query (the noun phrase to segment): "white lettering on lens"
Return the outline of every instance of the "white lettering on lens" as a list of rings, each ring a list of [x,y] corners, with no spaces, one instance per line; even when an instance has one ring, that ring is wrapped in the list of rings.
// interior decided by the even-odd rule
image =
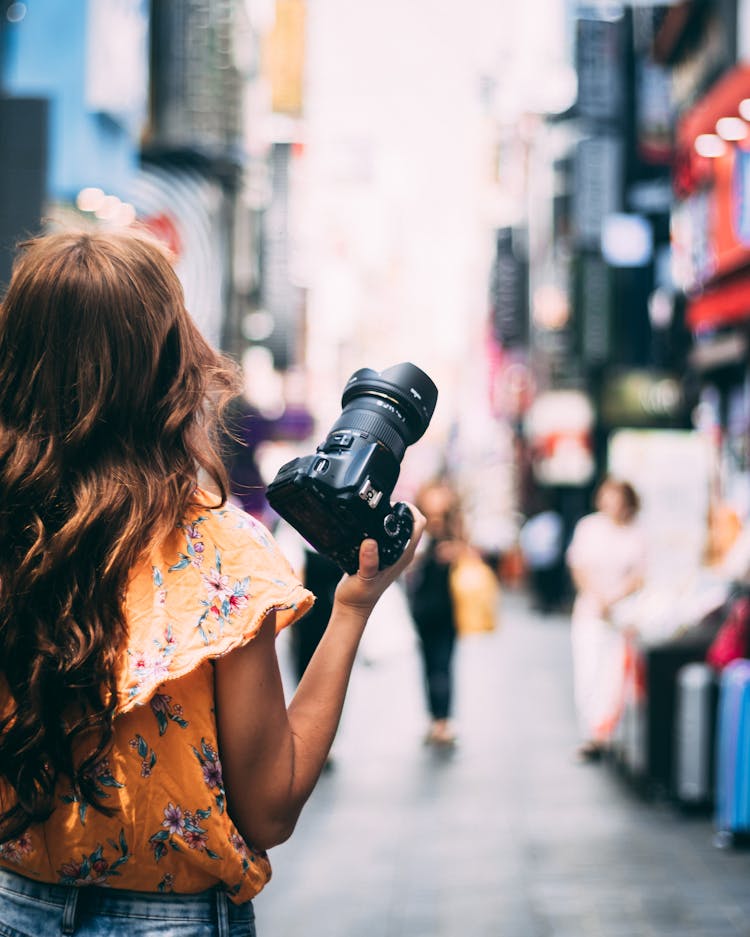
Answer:
[[[374,402],[379,406],[387,410],[392,413],[396,416],[403,422],[405,422],[405,418],[393,405],[388,402],[381,399],[375,398]]]

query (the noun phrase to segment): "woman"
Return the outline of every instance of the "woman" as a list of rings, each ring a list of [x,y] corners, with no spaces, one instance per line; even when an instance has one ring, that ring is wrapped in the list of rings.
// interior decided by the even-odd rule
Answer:
[[[432,481],[422,487],[415,500],[426,521],[425,545],[409,576],[408,595],[411,612],[417,630],[423,667],[427,705],[432,719],[425,741],[440,746],[451,746],[457,741],[450,723],[453,689],[452,663],[456,634],[455,616],[449,581],[451,566],[467,549],[463,536],[458,496],[452,486],[444,481]]]
[[[397,565],[379,572],[376,542],[362,543],[358,573],[341,579],[328,629],[287,710],[274,647],[275,633],[304,614],[312,602],[262,525],[226,502],[228,480],[215,448],[217,412],[236,391],[235,372],[203,339],[185,309],[179,282],[164,252],[149,240],[129,234],[55,234],[25,244],[0,311],[0,738],[0,921],[16,935],[168,935],[236,937],[255,934],[251,901],[271,876],[266,850],[288,838],[326,760],[338,722],[353,659],[369,614],[380,595],[409,562],[423,525],[418,512],[413,541]],[[197,486],[199,472],[214,494]]]
[[[613,624],[612,613],[617,603],[642,587],[646,552],[643,534],[636,521],[640,501],[630,483],[608,478],[599,487],[595,501],[597,512],[581,519],[576,527],[566,556],[577,593],[572,614],[572,638],[575,700],[583,743],[578,752],[580,760],[596,760],[606,747],[618,720],[623,700],[625,668],[625,637]]]

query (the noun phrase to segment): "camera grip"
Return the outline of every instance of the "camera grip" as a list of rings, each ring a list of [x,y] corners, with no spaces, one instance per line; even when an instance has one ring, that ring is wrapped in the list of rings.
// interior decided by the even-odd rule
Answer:
[[[392,506],[383,519],[381,526],[369,531],[366,536],[376,540],[379,552],[379,568],[383,569],[394,564],[399,559],[412,536],[414,525],[414,520],[410,509],[405,503],[400,502]],[[333,551],[329,554],[341,567],[344,571],[350,574],[356,573],[359,565],[359,545],[346,550]]]

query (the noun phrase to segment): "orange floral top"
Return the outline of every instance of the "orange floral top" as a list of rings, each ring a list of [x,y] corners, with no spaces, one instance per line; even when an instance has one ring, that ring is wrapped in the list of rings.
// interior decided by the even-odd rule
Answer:
[[[278,630],[302,616],[313,602],[261,523],[231,505],[213,510],[211,496],[199,491],[200,509],[133,574],[125,603],[130,632],[126,658],[119,682],[119,710],[114,726],[114,744],[107,760],[99,765],[96,778],[99,798],[115,811],[110,818],[77,800],[66,779],[59,782],[57,807],[49,819],[0,847],[0,865],[36,880],[78,886],[97,885],[153,892],[193,893],[221,884],[237,904],[253,898],[271,877],[267,855],[242,839],[227,812],[214,709],[214,677],[212,660],[252,640],[269,610],[275,610]]]

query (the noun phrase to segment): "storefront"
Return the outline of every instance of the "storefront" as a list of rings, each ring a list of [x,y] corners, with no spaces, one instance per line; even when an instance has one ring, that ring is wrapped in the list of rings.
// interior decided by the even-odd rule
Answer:
[[[694,414],[696,427],[712,437],[716,453],[715,492],[723,498],[740,498],[750,506],[746,491],[750,462],[747,441],[750,430],[750,389],[747,352],[750,333],[750,66],[738,66],[726,72],[693,107],[684,114],[678,125],[674,185],[677,199],[672,218],[673,269],[676,285],[686,296],[686,322],[695,340],[689,363],[699,390],[699,404]]]

